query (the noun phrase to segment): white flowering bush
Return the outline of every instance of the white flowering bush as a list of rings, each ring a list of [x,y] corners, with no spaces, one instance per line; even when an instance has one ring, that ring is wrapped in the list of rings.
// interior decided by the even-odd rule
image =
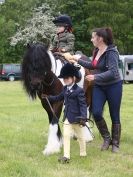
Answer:
[[[18,44],[20,42],[26,44],[31,42],[35,43],[34,42],[42,41],[40,42],[49,41],[50,43],[51,38],[52,38],[56,31],[56,26],[53,24],[52,19],[53,21],[52,11],[48,4],[44,3],[46,4],[42,4],[42,6],[34,9],[33,12],[33,16],[29,21],[28,19],[27,24],[25,28],[23,29],[19,29],[15,35],[11,38],[11,45],[14,46]]]

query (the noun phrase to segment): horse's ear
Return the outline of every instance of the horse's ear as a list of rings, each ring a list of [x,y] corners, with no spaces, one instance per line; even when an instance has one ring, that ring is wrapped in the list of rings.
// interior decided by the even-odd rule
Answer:
[[[30,49],[31,47],[30,43],[27,43],[27,49]]]
[[[47,50],[48,50],[50,46],[50,42],[48,41],[49,42],[45,43],[45,46]]]

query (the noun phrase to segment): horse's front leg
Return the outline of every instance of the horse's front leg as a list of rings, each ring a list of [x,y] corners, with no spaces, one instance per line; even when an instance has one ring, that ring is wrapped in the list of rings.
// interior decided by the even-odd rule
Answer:
[[[44,149],[43,152],[44,155],[48,155],[60,152],[60,150],[62,146],[62,136],[59,124],[58,123],[58,119],[60,116],[62,108],[62,104],[61,102],[59,103],[53,104],[52,106],[54,111],[56,115],[56,118],[53,114],[48,103],[45,103],[45,107],[44,104],[42,105],[44,106],[46,111],[47,111],[49,120],[49,127],[48,140],[47,144]]]

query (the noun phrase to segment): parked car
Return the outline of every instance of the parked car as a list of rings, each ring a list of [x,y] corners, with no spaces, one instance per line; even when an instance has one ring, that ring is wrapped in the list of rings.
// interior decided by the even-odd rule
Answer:
[[[3,80],[7,80],[12,81],[16,80],[21,79],[21,64],[0,64],[0,79]]]

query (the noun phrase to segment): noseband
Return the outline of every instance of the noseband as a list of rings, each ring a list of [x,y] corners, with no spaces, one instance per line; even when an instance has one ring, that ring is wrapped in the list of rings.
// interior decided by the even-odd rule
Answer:
[[[50,83],[48,83],[45,81],[41,82],[41,84],[46,86],[47,87],[53,86],[51,85],[54,83],[55,79],[54,77]]]

